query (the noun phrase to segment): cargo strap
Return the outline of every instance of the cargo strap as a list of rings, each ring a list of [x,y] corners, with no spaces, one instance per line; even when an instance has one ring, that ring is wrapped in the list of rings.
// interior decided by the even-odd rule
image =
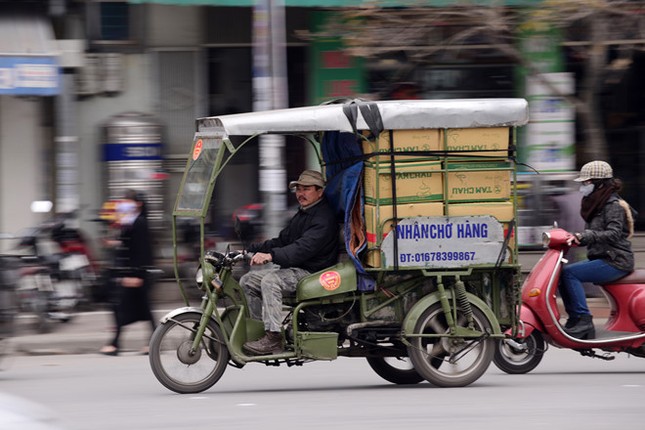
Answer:
[[[398,231],[397,227],[398,223],[398,219],[396,185],[395,157],[394,148],[394,140],[393,131],[389,129],[390,167],[390,173],[391,179],[393,219],[392,218],[393,234],[393,248],[394,270],[399,270],[398,236]]]
[[[499,254],[496,262],[495,269],[499,269],[504,261],[507,250],[508,244],[515,228],[515,219],[512,219],[509,223],[508,228],[505,235],[502,247]]]
[[[354,134],[358,134],[357,126],[358,110],[360,109],[361,114],[374,137],[377,138],[384,128],[381,115],[377,104],[373,102],[366,102],[355,99],[343,105],[343,112],[348,119],[353,130]]]

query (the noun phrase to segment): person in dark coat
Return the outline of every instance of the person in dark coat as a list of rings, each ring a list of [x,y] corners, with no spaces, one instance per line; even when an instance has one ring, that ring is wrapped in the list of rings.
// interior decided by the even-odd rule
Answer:
[[[338,224],[334,211],[323,194],[325,183],[321,173],[313,170],[304,170],[297,181],[290,182],[289,187],[294,190],[300,207],[295,215],[277,237],[257,244],[250,245],[247,250],[255,253],[251,260],[251,265],[261,265],[272,262],[276,267],[266,270],[251,270],[240,279],[240,283],[247,296],[251,317],[264,320],[265,336],[258,340],[244,343],[243,350],[251,355],[263,355],[280,352],[284,349],[282,335],[282,296],[295,294],[298,281],[307,275],[334,265],[338,258]]]
[[[584,230],[574,233],[569,241],[570,246],[573,243],[587,247],[587,259],[563,267],[560,283],[560,291],[568,317],[564,330],[571,336],[583,339],[590,339],[596,337],[591,313],[588,308],[582,283],[589,282],[600,284],[611,282],[625,276],[634,270],[634,259],[630,239],[634,231],[634,216],[632,208],[618,195],[622,187],[621,181],[613,176],[613,171],[610,165],[603,161],[593,161],[584,165],[575,181],[582,183],[580,190],[583,195],[580,213],[585,222]]]
[[[149,321],[153,332],[157,326],[151,312],[151,307],[149,297],[151,282],[148,270],[153,264],[152,242],[148,225],[144,194],[129,190],[126,195],[126,199],[119,204],[119,221],[121,230],[116,252],[116,264],[114,316],[116,325],[114,337],[111,343],[101,348],[100,352],[107,355],[117,355],[119,351],[119,341],[123,327],[138,321]],[[147,353],[147,347],[142,352]]]

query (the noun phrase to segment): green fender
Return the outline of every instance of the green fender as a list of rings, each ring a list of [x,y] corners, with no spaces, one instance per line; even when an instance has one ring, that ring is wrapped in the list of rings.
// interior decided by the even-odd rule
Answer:
[[[435,292],[424,297],[415,304],[410,310],[405,317],[402,326],[402,336],[405,337],[407,333],[413,333],[416,322],[424,311],[436,303],[440,303],[440,297],[439,292]],[[500,335],[501,331],[499,323],[494,313],[486,303],[478,297],[470,293],[466,293],[466,294],[471,305],[479,309],[486,317],[490,321],[494,335]],[[444,292],[449,300],[453,300],[453,293],[449,289]]]

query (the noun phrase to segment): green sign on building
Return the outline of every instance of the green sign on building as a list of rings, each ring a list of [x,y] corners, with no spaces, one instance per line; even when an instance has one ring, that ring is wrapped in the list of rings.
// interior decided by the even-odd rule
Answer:
[[[530,119],[529,126],[522,130],[518,152],[518,159],[540,172],[560,172],[573,170],[575,166],[575,109],[567,103],[563,95],[573,93],[575,85],[572,74],[564,72],[563,52],[561,46],[561,35],[558,29],[539,27],[527,23],[520,31],[520,49],[524,57],[532,66],[532,70],[528,70],[522,66],[518,67],[518,86],[521,95],[529,101]]]
[[[363,60],[357,57],[349,56],[344,52],[342,42],[339,38],[315,38],[310,45],[311,70],[310,79],[310,100],[313,105],[335,98],[348,97],[355,97],[366,92],[366,83]],[[312,13],[312,32],[316,32],[323,26],[326,21],[334,16],[333,12],[325,12],[321,11]]]

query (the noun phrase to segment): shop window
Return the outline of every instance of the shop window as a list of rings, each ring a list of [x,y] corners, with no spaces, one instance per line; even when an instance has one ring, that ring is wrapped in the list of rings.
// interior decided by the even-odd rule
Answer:
[[[142,20],[141,7],[124,1],[97,0],[87,3],[87,32],[92,50],[116,52],[131,50],[140,46]]]
[[[101,38],[104,40],[129,40],[129,5],[124,2],[102,2],[100,5],[100,20]]]

